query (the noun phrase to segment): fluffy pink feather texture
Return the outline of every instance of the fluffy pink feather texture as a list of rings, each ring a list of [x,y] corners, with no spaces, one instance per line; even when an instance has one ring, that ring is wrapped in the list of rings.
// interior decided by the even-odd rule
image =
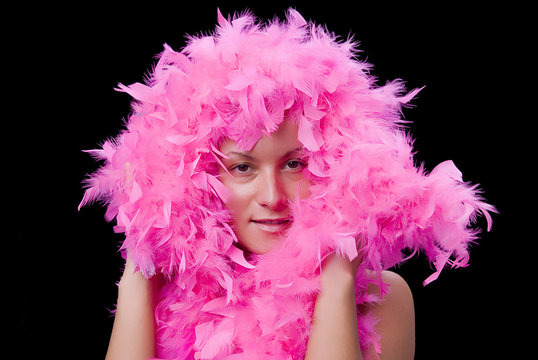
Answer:
[[[88,151],[105,164],[87,180],[87,188],[81,206],[99,199],[107,204],[106,219],[116,221],[115,231],[126,233],[123,246],[147,278],[161,272],[166,278],[155,313],[157,328],[157,357],[163,359],[302,359],[306,349],[315,297],[320,287],[319,274],[322,258],[334,251],[354,259],[358,251],[363,260],[357,275],[357,304],[376,301],[364,292],[368,283],[381,280],[370,275],[404,261],[404,252],[424,252],[437,269],[425,282],[433,281],[447,264],[453,267],[465,266],[468,259],[468,245],[478,234],[470,225],[479,212],[491,222],[488,212],[496,210],[481,199],[475,187],[462,182],[461,174],[451,161],[444,162],[428,174],[414,166],[411,141],[403,129],[400,110],[419,90],[403,95],[403,83],[396,81],[377,87],[368,72],[370,65],[356,59],[353,41],[340,42],[322,27],[308,22],[291,8],[284,23],[277,20],[261,25],[249,13],[227,20],[218,12],[218,25],[213,36],[193,37],[180,53],[166,45],[148,82],[118,87],[134,98],[127,127],[117,138],[105,142],[100,149]],[[217,178],[218,146],[226,137],[235,140],[242,148],[250,149],[262,135],[276,130],[286,116],[298,124],[300,141],[309,152],[309,163],[304,175],[313,183],[311,197],[291,204],[295,221],[279,248],[265,255],[251,255],[247,260],[234,244],[236,238],[230,226],[230,216],[224,204],[228,191]],[[372,317],[358,315],[361,346],[379,345]]]

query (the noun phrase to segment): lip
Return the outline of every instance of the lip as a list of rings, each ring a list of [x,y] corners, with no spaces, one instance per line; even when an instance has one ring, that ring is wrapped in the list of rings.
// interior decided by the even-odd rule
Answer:
[[[288,218],[266,219],[261,219],[251,220],[257,227],[264,231],[273,233],[280,232],[286,230],[290,226],[292,222],[292,218]]]

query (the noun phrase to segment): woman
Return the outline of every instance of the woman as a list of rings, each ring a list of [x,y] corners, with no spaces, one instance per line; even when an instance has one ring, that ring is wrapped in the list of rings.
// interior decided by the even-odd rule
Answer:
[[[119,287],[118,306],[108,354],[109,359],[163,358],[167,359],[346,358],[411,359],[414,351],[413,299],[404,280],[386,269],[403,260],[403,250],[423,250],[438,269],[426,282],[434,280],[446,263],[464,266],[468,256],[466,245],[477,232],[468,225],[479,211],[487,217],[493,208],[479,199],[474,188],[461,183],[461,175],[451,162],[442,163],[428,175],[413,166],[411,142],[400,127],[399,109],[417,93],[400,96],[403,86],[397,82],[376,88],[367,72],[369,65],[354,60],[351,42],[338,43],[320,27],[307,23],[296,11],[289,10],[286,23],[273,22],[261,28],[249,14],[229,21],[220,16],[216,35],[193,39],[180,54],[166,47],[147,85],[119,86],[136,99],[126,131],[93,153],[107,162],[89,181],[83,204],[99,197],[108,200],[107,218],[118,220],[115,230],[127,234],[122,247],[128,254],[126,268]]]

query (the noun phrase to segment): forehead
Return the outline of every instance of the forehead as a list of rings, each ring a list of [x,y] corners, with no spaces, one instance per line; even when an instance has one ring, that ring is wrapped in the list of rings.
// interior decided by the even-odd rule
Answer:
[[[277,156],[276,157],[282,156],[292,151],[304,148],[298,139],[298,132],[297,125],[293,122],[289,120],[285,120],[280,124],[278,129],[269,135],[264,134],[253,147],[250,151],[246,151],[239,149],[234,141],[227,139],[223,142],[219,149],[223,153],[228,155],[234,152],[246,154],[255,157]]]

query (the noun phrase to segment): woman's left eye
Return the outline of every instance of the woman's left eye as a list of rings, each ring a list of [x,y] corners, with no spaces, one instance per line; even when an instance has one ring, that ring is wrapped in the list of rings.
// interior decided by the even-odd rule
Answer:
[[[288,169],[296,170],[304,168],[307,165],[301,161],[297,160],[289,160],[285,165],[285,167],[290,168]]]

